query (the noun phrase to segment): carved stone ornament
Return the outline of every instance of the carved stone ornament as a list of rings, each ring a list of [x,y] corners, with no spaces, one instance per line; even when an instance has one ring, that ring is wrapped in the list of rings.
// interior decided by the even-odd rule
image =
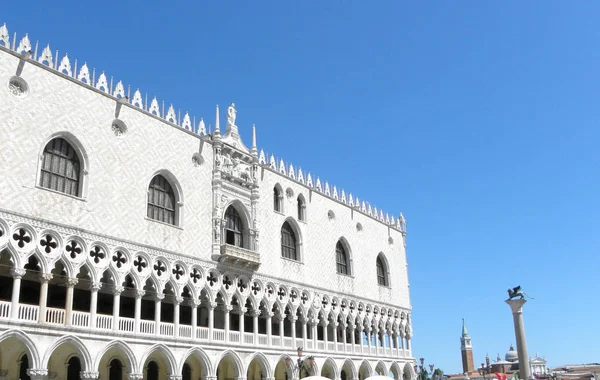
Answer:
[[[230,103],[232,104],[228,107],[227,120],[227,127],[231,127],[236,125],[235,124],[237,112],[235,109],[235,105],[234,103]]]
[[[28,91],[28,86],[26,82],[22,78],[15,76],[14,76],[9,79],[8,86],[8,88],[11,93],[12,94],[17,97],[23,97],[27,95]]]

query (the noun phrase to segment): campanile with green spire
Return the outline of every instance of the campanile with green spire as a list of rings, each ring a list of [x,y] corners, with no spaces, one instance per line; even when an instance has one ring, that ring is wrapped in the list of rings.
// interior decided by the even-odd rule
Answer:
[[[471,372],[474,371],[474,366],[473,353],[471,339],[468,333],[465,322],[463,317],[462,322],[461,349],[462,362],[463,368],[463,373]]]

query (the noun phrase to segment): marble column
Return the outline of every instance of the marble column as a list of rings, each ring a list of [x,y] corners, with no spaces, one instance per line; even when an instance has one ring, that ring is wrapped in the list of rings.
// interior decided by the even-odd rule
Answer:
[[[174,313],[173,317],[174,325],[174,337],[179,337],[180,314],[180,306],[184,299],[184,298],[180,296],[176,296],[174,300]]]
[[[511,307],[513,318],[519,363],[519,376],[521,380],[529,380],[531,377],[531,373],[529,363],[529,358],[527,348],[523,318],[523,306],[526,302],[525,298],[516,300],[508,300],[504,301]]]
[[[337,348],[338,336],[338,328],[339,324],[336,320],[335,322],[332,322],[333,330],[332,328],[333,333],[334,351],[335,352],[339,349]]]
[[[119,285],[114,287],[113,292],[113,331],[118,331],[119,329],[119,325],[120,305],[120,296],[123,291],[124,291],[124,287]]]
[[[217,302],[210,302],[208,306],[209,318],[208,322],[209,336],[209,341],[213,341],[214,321],[214,311],[217,306]]]
[[[298,346],[296,342],[296,323],[297,319],[298,319],[296,315],[290,315],[289,317],[291,324],[291,331],[292,343],[292,347],[298,347]]]
[[[303,342],[302,347],[307,347],[307,325],[308,321],[306,317],[302,317],[301,324],[302,322],[302,338]]]
[[[245,331],[245,314],[248,308],[244,307],[240,307],[238,311],[239,313],[239,326],[240,340],[240,344],[245,344],[245,339],[244,335]]]
[[[90,328],[94,329],[96,328],[97,312],[97,303],[98,293],[102,286],[102,282],[91,282],[90,285]]]
[[[229,305],[224,305],[224,324],[225,336],[224,338],[225,342],[229,342],[230,322],[230,312],[233,310],[233,306]]]
[[[281,314],[277,316],[277,318],[279,325],[279,326],[280,346],[284,347],[284,325],[285,315],[281,315]]]
[[[21,283],[22,278],[25,274],[27,270],[20,268],[13,268],[10,272],[13,278],[13,284],[11,302],[11,313],[10,318],[14,320],[18,319],[19,309],[19,303]]]
[[[50,377],[49,376],[48,370],[44,369],[29,369],[28,368],[27,373],[29,375],[31,380],[46,380]]]
[[[356,338],[355,335],[355,331],[356,325],[352,323],[350,326],[351,334],[350,334],[352,350],[350,351],[353,353],[355,353],[355,342]]]
[[[65,314],[65,322],[64,320],[65,325],[70,326],[72,323],[72,315],[73,299],[74,287],[78,282],[78,278],[68,278],[67,281],[66,297]]]
[[[253,310],[252,314],[253,318],[253,329],[254,341],[254,345],[258,345],[258,317],[260,316],[261,312],[260,310]]]
[[[53,275],[50,273],[41,273],[40,276],[40,297],[39,306],[38,323],[46,323],[47,306],[48,286],[49,281],[52,279]]]
[[[135,318],[134,325],[134,333],[138,334],[140,332],[141,314],[141,304],[142,298],[145,294],[144,290],[135,289],[135,297],[134,320]]]
[[[272,318],[274,314],[273,312],[266,312],[266,323],[267,341],[268,339],[267,346],[269,346],[269,348],[272,344],[271,340],[272,336]]]
[[[158,335],[162,335],[160,334],[161,314],[161,309],[162,301],[165,297],[164,293],[160,293],[155,295],[155,334]]]
[[[200,305],[200,301],[196,299],[192,299],[191,301],[190,299],[191,312],[192,310],[191,319],[192,339],[196,339],[197,333],[197,324],[198,306]]]

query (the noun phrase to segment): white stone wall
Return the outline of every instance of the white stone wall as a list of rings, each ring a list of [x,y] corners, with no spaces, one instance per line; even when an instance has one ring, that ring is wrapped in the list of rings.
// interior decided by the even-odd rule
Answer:
[[[113,98],[31,62],[25,63],[21,76],[29,84],[29,92],[25,98],[16,97],[7,90],[7,82],[15,73],[19,64],[18,56],[0,50],[0,153],[0,178],[4,179],[0,191],[0,209],[46,220],[113,238],[211,261],[212,225],[211,179],[213,158],[210,144],[205,144],[202,154],[205,163],[197,167],[192,161],[192,155],[198,151],[200,140],[198,136],[144,113],[129,105],[121,106],[119,118],[126,123],[128,130],[124,136],[116,137],[111,128],[117,103]],[[260,185],[260,252],[262,264],[258,271],[259,275],[311,286],[336,293],[351,295],[406,309],[410,308],[404,241],[401,232],[264,167]],[[88,165],[83,199],[78,199],[37,187],[40,156],[46,142],[53,136],[64,133],[75,138],[84,151]],[[168,171],[178,181],[183,197],[181,226],[174,227],[146,219],[146,196],[148,183],[157,171]],[[280,227],[287,216],[297,219],[296,198],[301,192],[305,196],[307,222],[299,222],[303,254],[302,263],[297,263],[281,258]],[[349,243],[352,260],[352,276],[341,276],[336,273],[335,244],[341,236]],[[377,286],[375,260],[380,251],[386,256],[390,272],[390,287]],[[273,186],[278,182],[284,191],[284,215],[273,212]],[[285,192],[290,187],[295,196],[289,199]],[[329,221],[328,210],[335,212],[335,220]],[[357,221],[363,225],[362,233],[356,230]]]

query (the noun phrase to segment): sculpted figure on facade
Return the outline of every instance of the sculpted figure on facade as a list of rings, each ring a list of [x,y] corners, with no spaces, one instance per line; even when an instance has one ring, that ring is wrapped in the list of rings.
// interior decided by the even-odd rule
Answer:
[[[234,126],[235,126],[235,124],[237,112],[235,109],[235,105],[234,103],[230,103],[232,104],[228,107],[227,120],[227,126],[228,128]]]

